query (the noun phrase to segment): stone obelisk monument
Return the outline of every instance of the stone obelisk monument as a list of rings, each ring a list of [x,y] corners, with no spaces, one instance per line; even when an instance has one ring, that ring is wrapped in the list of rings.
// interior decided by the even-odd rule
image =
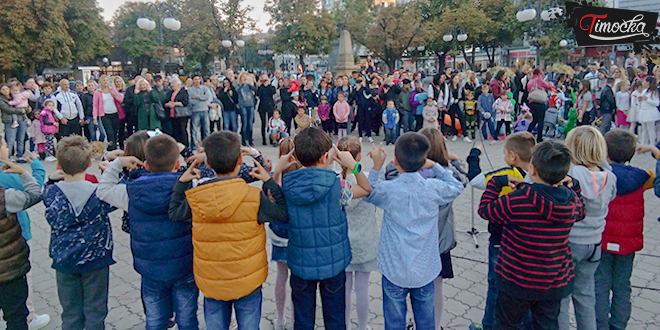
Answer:
[[[354,59],[352,48],[352,42],[350,33],[346,29],[341,29],[336,64],[334,68],[334,76],[346,75],[350,76],[353,71],[359,70],[359,67],[355,64]]]

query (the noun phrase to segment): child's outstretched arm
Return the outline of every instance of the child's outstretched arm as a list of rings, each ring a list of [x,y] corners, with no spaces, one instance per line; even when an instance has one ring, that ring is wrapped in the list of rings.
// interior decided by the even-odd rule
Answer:
[[[424,167],[430,167],[433,171],[435,175],[435,179],[430,179],[433,180],[440,181],[442,183],[436,186],[436,197],[439,198],[440,205],[444,205],[450,203],[460,195],[464,188],[461,182],[455,179],[451,170],[445,168],[428,158]],[[434,182],[436,181],[429,181]]]
[[[5,161],[0,169],[1,169],[3,173],[13,173],[18,174],[23,185],[24,191],[8,188],[10,189],[5,189],[5,208],[8,213],[17,213],[26,209],[36,204],[42,200],[41,188],[33,176],[28,173],[22,168],[16,164]]]
[[[250,173],[251,176],[264,182],[264,186],[266,186],[274,200],[273,202],[262,190],[260,197],[260,202],[257,221],[261,224],[268,222],[287,222],[289,218],[286,200],[280,186],[275,181],[261,165],[257,162],[255,162],[255,166]]]
[[[485,176],[480,167],[480,159],[481,149],[477,148],[472,148],[468,157],[467,158],[468,168],[468,172],[467,176],[471,186],[480,189],[485,190],[486,186]]]
[[[125,166],[126,168],[132,169],[143,163],[135,157],[131,156],[122,156],[112,161],[108,167],[103,173],[96,192],[97,197],[101,200],[109,204],[126,212],[128,212],[129,199],[127,190],[125,184],[119,184],[119,175]]]
[[[374,165],[372,169],[369,173],[369,182],[373,189],[369,196],[365,197],[364,200],[382,208],[388,204],[387,192],[383,191],[383,189],[379,189],[378,185],[381,171],[383,165],[387,156],[385,151],[382,148],[382,142],[377,149],[373,143],[372,145],[374,149],[367,154],[372,157]]]
[[[373,191],[372,187],[367,178],[362,171],[355,174],[357,181],[357,185],[352,188],[353,194],[352,198],[361,198],[369,195]],[[357,166],[357,163],[349,151],[339,151],[337,147],[333,143],[333,148],[334,160],[346,168],[353,169]],[[380,148],[382,150],[382,142]],[[375,150],[375,144],[374,147]]]

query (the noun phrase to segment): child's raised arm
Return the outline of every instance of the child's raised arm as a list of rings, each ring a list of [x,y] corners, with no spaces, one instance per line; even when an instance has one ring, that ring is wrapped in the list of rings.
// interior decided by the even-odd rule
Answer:
[[[125,184],[119,184],[119,175],[124,167],[131,169],[143,163],[135,157],[131,156],[122,156],[112,161],[108,167],[103,173],[97,189],[96,195],[101,200],[109,204],[126,212],[128,212],[129,199],[127,190]]]
[[[510,217],[510,213],[506,206],[509,204],[508,200],[510,195],[499,196],[502,188],[509,185],[509,177],[503,175],[498,176],[494,176],[488,183],[485,191],[482,196],[478,211],[478,213],[483,219],[498,223],[505,223]]]
[[[352,188],[353,194],[352,198],[361,198],[369,195],[372,191],[372,187],[367,178],[362,171],[355,174],[357,181],[357,185]],[[341,165],[349,169],[356,169],[357,163],[349,151],[339,151],[337,147],[333,143],[333,150],[334,160],[336,161]],[[381,150],[382,148],[382,142],[381,144]]]
[[[480,146],[476,148],[472,148],[468,157],[467,158],[468,168],[468,172],[467,176],[470,181],[470,185],[481,190],[485,190],[486,186],[485,177],[480,167],[480,160],[481,148]]]
[[[10,189],[5,189],[4,195],[5,201],[5,208],[8,213],[17,213],[30,207],[36,204],[42,200],[41,188],[33,176],[28,173],[22,168],[16,164],[7,161],[3,161],[3,165],[0,168],[3,173],[13,173],[18,174],[23,185],[24,191],[17,190],[9,188]]]

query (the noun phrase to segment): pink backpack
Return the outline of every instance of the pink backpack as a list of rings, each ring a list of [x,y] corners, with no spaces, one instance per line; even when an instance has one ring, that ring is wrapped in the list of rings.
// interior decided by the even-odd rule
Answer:
[[[53,134],[57,133],[59,126],[59,124],[54,118],[52,110],[45,108],[41,110],[40,116],[41,132],[45,134]],[[44,122],[48,122],[53,124],[48,125]]]

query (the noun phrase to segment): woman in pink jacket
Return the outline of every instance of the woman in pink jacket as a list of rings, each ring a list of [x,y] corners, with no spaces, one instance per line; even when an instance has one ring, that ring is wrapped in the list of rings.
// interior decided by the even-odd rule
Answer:
[[[537,142],[543,142],[543,127],[546,108],[547,104],[547,90],[554,87],[553,83],[546,82],[543,78],[543,72],[539,67],[533,70],[533,77],[527,82],[527,88],[531,95],[532,91],[539,90],[546,94],[545,102],[534,101],[528,96],[528,105],[533,116],[532,122],[528,128],[528,132],[532,132],[536,125],[538,124],[537,137]]]
[[[93,103],[93,116],[94,124],[98,124],[98,118],[100,118],[107,135],[108,143],[108,150],[115,150],[117,147],[117,140],[120,128],[119,121],[125,117],[124,112],[121,105],[123,98],[116,88],[110,86],[110,80],[108,75],[102,75],[99,80],[100,88],[94,92]]]

